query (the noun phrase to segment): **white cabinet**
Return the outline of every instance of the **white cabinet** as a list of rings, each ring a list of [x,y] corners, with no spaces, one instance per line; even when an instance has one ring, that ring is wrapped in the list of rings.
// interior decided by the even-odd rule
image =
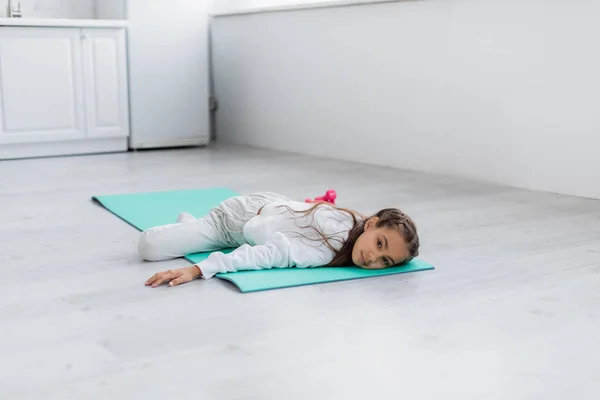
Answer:
[[[127,150],[129,128],[127,62],[125,32],[123,28],[56,28],[34,27],[0,27],[0,159],[33,156]]]
[[[131,114],[131,131],[130,146],[135,149],[201,145],[210,142],[209,107],[209,59],[208,17],[211,2],[203,0],[184,0],[152,1],[150,7],[148,0],[126,0],[126,8],[129,26],[128,45],[130,80]]]
[[[104,137],[127,136],[129,132],[128,102],[127,87],[127,64],[125,42],[125,35],[123,29],[82,29],[84,84],[85,88],[87,129],[87,137]]]
[[[79,30],[43,28],[0,28],[0,145],[4,143],[22,143],[42,141],[78,139],[85,138],[81,49]]]

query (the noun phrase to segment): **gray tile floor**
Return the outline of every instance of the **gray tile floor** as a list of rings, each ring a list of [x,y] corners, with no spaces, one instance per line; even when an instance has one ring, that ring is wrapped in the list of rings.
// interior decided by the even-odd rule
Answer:
[[[436,176],[249,148],[222,147],[0,162],[0,399],[366,399],[600,399],[600,201],[520,190]],[[91,195],[206,187],[226,186],[243,193],[262,190],[276,191],[298,199],[319,195],[332,186],[338,191],[339,204],[368,213],[385,206],[401,206],[419,223],[423,258],[438,266],[435,271],[242,295],[223,280],[199,281],[176,288],[148,289],[142,282],[156,271],[188,265],[183,259],[154,264],[141,262],[134,251],[138,232],[90,201]]]

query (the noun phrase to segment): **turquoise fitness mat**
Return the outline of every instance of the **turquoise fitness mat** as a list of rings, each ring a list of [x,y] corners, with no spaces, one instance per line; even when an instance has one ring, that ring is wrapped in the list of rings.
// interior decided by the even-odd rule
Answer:
[[[185,211],[190,213],[197,217],[205,215],[225,199],[239,194],[227,188],[211,188],[209,189],[183,190],[174,191],[96,196],[91,198],[96,201],[112,213],[131,225],[141,231],[159,225],[173,223],[180,212]],[[292,268],[263,270],[255,271],[241,271],[232,273],[216,274],[217,277],[231,282],[237,286],[241,292],[251,292],[274,289],[371,277],[421,271],[435,269],[432,265],[420,260],[416,259],[402,266],[389,268],[382,270],[372,271],[350,266],[346,267]],[[188,254],[185,258],[193,263],[197,263],[207,258],[210,253]],[[229,252],[234,249],[227,249],[223,252]]]

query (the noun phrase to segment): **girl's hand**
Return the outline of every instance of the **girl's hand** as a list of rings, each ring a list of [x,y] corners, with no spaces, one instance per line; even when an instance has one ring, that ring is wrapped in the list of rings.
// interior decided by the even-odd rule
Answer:
[[[183,283],[189,282],[201,275],[201,272],[198,266],[194,265],[194,266],[161,272],[154,275],[149,279],[145,283],[146,286],[151,286],[154,288],[164,283],[169,282],[169,286],[173,287]]]

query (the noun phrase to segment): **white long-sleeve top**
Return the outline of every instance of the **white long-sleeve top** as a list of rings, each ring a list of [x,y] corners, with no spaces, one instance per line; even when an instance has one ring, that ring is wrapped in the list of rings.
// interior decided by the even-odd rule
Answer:
[[[314,205],[293,201],[268,203],[258,215],[249,220],[244,226],[243,233],[248,243],[241,246],[230,253],[214,252],[205,260],[197,264],[201,271],[203,279],[209,279],[218,273],[233,272],[243,270],[252,270],[295,267],[302,268],[324,266],[332,260],[335,254],[324,242],[322,238],[313,228],[317,228],[324,235],[329,238],[329,242],[338,250],[346,239],[353,224],[352,215],[327,205],[320,205],[307,216],[293,211],[305,211]]]

